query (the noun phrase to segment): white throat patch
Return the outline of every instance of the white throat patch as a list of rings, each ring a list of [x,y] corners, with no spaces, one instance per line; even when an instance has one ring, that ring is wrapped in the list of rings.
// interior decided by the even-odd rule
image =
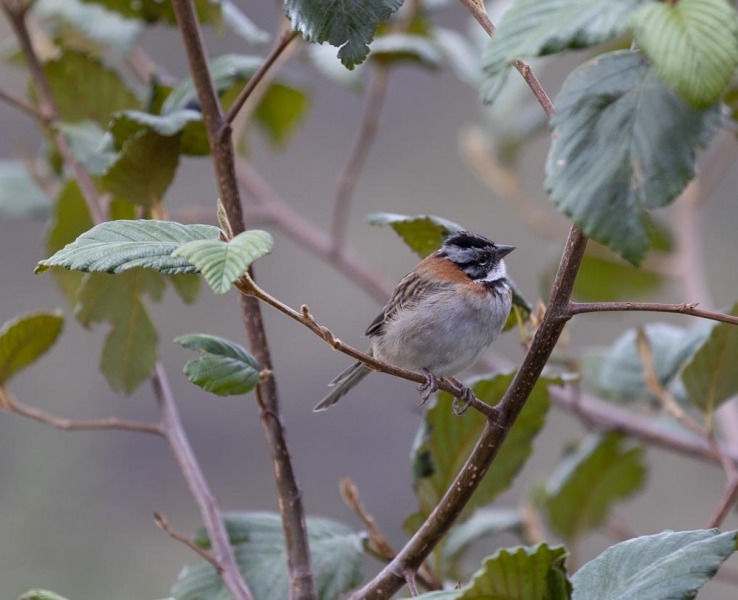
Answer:
[[[493,282],[507,277],[506,266],[504,260],[500,259],[494,266],[487,274],[484,278],[477,281],[484,282]]]

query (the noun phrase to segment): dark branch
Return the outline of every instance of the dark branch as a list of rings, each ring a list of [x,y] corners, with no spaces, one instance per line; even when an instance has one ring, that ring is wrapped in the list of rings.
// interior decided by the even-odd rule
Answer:
[[[588,303],[570,302],[567,313],[572,316],[580,314],[598,312],[633,311],[641,311],[683,314],[726,323],[738,325],[738,317],[719,312],[697,309],[695,303],[673,304],[637,302],[602,302]]]

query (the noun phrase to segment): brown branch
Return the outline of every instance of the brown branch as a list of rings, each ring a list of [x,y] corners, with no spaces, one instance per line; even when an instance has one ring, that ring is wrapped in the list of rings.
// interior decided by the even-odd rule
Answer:
[[[338,178],[338,184],[334,207],[332,227],[332,252],[337,255],[345,247],[351,200],[361,170],[373,144],[379,124],[379,120],[387,90],[390,68],[389,64],[383,63],[377,63],[373,66],[371,83],[369,90],[367,104],[362,123],[353,147],[345,164]]]
[[[310,564],[310,555],[301,492],[293,468],[280,415],[276,381],[273,376],[257,384],[256,393],[262,424],[271,455],[285,537],[288,566],[291,584],[291,596],[294,600],[313,599],[316,595],[315,581]],[[173,5],[204,120],[217,177],[219,195],[234,235],[241,233],[245,228],[239,192],[235,173],[230,124],[226,121],[210,76],[202,32],[191,0],[173,0]],[[259,304],[254,298],[241,295],[240,300],[243,321],[252,351],[263,369],[273,371],[272,364]]]
[[[183,544],[197,554],[203,559],[211,564],[218,574],[222,576],[223,568],[208,551],[200,547],[196,544],[188,537],[172,529],[167,519],[159,513],[154,513],[154,518],[155,524],[173,539]]]
[[[264,61],[248,81],[235,100],[223,117],[223,128],[232,124],[238,112],[280,55],[298,35],[298,31],[286,30],[279,37],[275,45],[267,56]]]
[[[244,296],[252,296],[263,301],[309,329],[334,349],[365,364],[373,370],[418,383],[425,383],[427,378],[422,374],[400,368],[377,359],[373,356],[360,351],[341,341],[326,327],[319,324],[310,312],[306,305],[302,305],[301,312],[296,311],[278,300],[259,287],[248,275],[244,275],[235,285]],[[453,378],[448,379],[444,378],[438,380],[438,389],[445,391],[457,398],[462,399],[470,406],[494,422],[499,414],[496,408],[480,400]]]
[[[510,386],[497,406],[500,415],[496,423],[488,420],[480,437],[465,464],[438,504],[423,524],[394,560],[356,594],[357,598],[388,598],[404,584],[403,573],[408,569],[416,570],[452,525],[486,474],[538,379],[569,317],[566,311],[578,269],[586,247],[587,239],[578,228],[572,226],[552,290],[548,309],[536,333],[532,344]]]
[[[738,325],[738,317],[719,312],[697,309],[695,303],[674,304],[637,302],[597,302],[589,303],[571,302],[567,310],[570,316],[581,314],[597,312],[632,311],[639,311],[683,314],[726,323]]]
[[[43,124],[48,120],[44,113],[34,107],[24,99],[4,89],[0,88],[0,99],[9,105],[23,112],[35,120],[37,120]]]
[[[73,419],[61,417],[22,403],[13,397],[9,390],[0,386],[0,409],[64,430],[120,430],[159,435],[164,435],[161,427],[155,424],[113,417],[98,419]]]
[[[226,587],[235,600],[254,600],[252,595],[238,568],[221,515],[220,509],[215,498],[211,492],[184,430],[176,403],[174,399],[161,363],[157,363],[154,375],[151,379],[161,416],[162,421],[161,425],[174,455],[201,513],[205,527],[209,535],[216,567]]]

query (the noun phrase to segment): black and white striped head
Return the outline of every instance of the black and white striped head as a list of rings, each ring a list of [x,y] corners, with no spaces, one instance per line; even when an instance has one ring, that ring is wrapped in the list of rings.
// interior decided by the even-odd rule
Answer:
[[[471,279],[478,282],[493,282],[507,278],[506,267],[503,258],[516,248],[513,246],[497,244],[482,236],[465,231],[461,231],[452,235],[445,240],[442,247],[438,252],[439,257],[445,258],[453,262]]]

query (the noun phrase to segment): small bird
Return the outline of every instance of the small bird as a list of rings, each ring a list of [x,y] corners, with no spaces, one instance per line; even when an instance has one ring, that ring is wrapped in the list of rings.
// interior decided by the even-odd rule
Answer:
[[[423,260],[397,284],[389,302],[364,333],[372,341],[369,354],[380,360],[404,369],[423,372],[427,380],[418,387],[424,403],[438,388],[437,378],[452,376],[473,365],[500,334],[511,310],[512,292],[503,258],[516,247],[497,244],[482,236],[463,230],[448,237],[441,247]],[[372,370],[363,363],[357,362],[329,382],[334,389],[314,408],[315,412],[326,410],[362,380]]]

